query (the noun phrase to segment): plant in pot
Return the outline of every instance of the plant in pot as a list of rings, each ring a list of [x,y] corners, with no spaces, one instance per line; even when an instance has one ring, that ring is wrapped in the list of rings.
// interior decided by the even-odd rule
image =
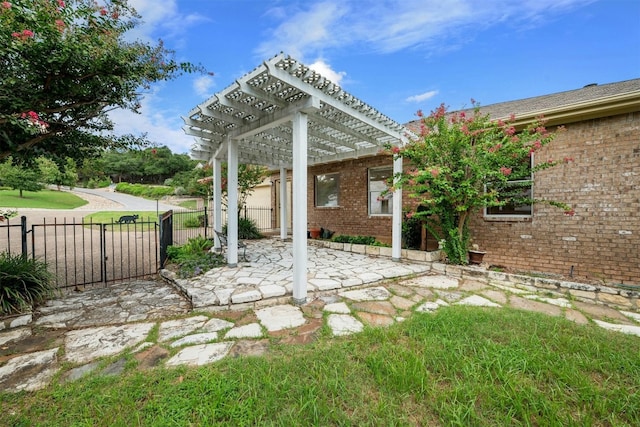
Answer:
[[[563,162],[551,159],[535,162],[534,154],[542,149],[554,139],[555,135],[547,131],[540,117],[523,128],[516,129],[516,119],[514,115],[504,120],[492,120],[488,114],[481,113],[479,104],[472,100],[473,108],[466,111],[448,112],[444,104],[426,116],[418,112],[421,122],[418,137],[402,146],[387,145],[388,153],[406,162],[404,172],[394,175],[386,192],[392,192],[400,188],[417,202],[413,205],[422,207],[406,216],[422,220],[428,231],[441,242],[441,246],[451,264],[465,264],[469,262],[470,236],[470,219],[484,208],[528,205],[541,202],[563,209],[568,217],[576,213],[566,204],[542,198],[532,199],[530,190],[533,178],[536,172],[553,167]],[[573,159],[566,157],[563,161],[567,163]]]
[[[477,244],[473,244],[468,252],[469,258],[469,263],[472,264],[478,265],[482,263],[483,259],[483,258],[486,253],[485,251],[481,251],[479,250],[479,246]]]

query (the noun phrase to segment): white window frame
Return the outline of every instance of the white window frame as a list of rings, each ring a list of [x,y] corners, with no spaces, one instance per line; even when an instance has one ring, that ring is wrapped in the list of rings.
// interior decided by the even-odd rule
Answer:
[[[367,173],[367,182],[368,204],[368,215],[378,217],[389,217],[393,215],[393,193],[391,192],[387,193],[384,197],[384,202],[388,207],[388,213],[373,213],[372,204],[380,196],[376,195],[374,200],[374,193],[379,194],[384,191],[381,187],[376,189],[371,189],[371,172],[379,170],[390,170],[390,177],[394,176],[393,175],[393,166],[382,166],[380,167],[368,168]],[[385,189],[388,188],[385,183]],[[380,182],[379,180],[374,182]]]

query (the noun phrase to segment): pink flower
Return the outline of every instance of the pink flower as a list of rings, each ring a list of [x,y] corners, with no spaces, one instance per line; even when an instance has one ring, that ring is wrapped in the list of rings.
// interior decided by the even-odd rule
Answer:
[[[497,126],[501,127],[505,126],[504,120],[503,122],[501,119],[498,119],[497,122]]]
[[[572,207],[571,209],[565,210],[564,214],[567,216],[573,216],[575,215],[575,211]]]
[[[510,123],[511,122],[515,121],[516,117],[514,113],[511,113],[509,119]]]
[[[393,154],[398,154],[400,152],[400,148],[397,146],[393,146],[391,150]]]
[[[510,136],[515,134],[516,131],[514,127],[512,126],[510,127],[509,127],[504,130],[505,134],[510,135]]]
[[[418,117],[423,117],[423,113],[422,110],[418,110],[416,114]]]
[[[107,10],[104,8],[103,7],[100,11],[100,15],[104,16],[108,14]]]
[[[467,126],[468,125],[462,125],[460,129],[465,135],[468,135],[469,134],[469,130]]]
[[[11,7],[11,3],[7,2],[9,1],[3,1],[1,5],[3,9],[10,9]]]
[[[512,168],[508,168],[503,166],[503,167],[500,168],[500,172],[504,175],[507,176],[511,174],[512,172]]]
[[[10,35],[13,35],[11,36],[17,38],[21,37],[21,34],[17,32],[14,32]]]
[[[58,30],[61,32],[64,30],[65,26],[65,24],[63,20],[57,19],[59,20],[55,20],[55,24]]]
[[[33,37],[34,35],[33,31],[25,29],[22,32],[23,37]]]
[[[548,159],[547,162],[549,164],[553,164],[554,163],[553,159]]]
[[[541,148],[542,146],[541,142],[538,140],[536,140],[533,145],[534,150],[537,150]]]
[[[499,150],[499,149],[503,147],[502,146],[501,144],[497,144],[494,146],[489,148],[488,151],[491,152],[495,152]]]
[[[571,157],[564,157],[564,159],[563,159],[565,163],[573,162],[575,160]]]
[[[465,119],[466,117],[466,113],[463,111],[461,111],[459,115],[460,119]]]
[[[437,168],[434,168],[430,170],[430,174],[435,178],[437,178],[440,172]]]
[[[62,0],[58,0],[58,5],[60,8],[64,8],[65,6],[65,2]]]
[[[409,212],[406,214],[406,218],[409,219],[411,219],[414,215],[414,213],[413,212]]]

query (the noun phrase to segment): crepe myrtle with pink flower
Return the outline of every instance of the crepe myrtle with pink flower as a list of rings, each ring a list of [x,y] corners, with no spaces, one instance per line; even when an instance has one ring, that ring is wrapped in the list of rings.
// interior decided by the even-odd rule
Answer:
[[[402,147],[388,146],[386,150],[395,157],[402,157],[407,167],[404,172],[394,177],[396,181],[389,191],[401,188],[415,201],[419,209],[409,213],[411,217],[423,220],[427,229],[437,238],[451,263],[467,265],[470,242],[469,223],[471,215],[486,207],[545,203],[560,208],[567,215],[573,216],[576,212],[565,203],[541,198],[533,198],[528,190],[535,172],[571,162],[571,157],[562,160],[546,159],[538,162],[534,154],[553,141],[555,134],[546,130],[542,116],[522,130],[516,130],[514,115],[505,120],[492,120],[488,114],[481,113],[479,104],[472,100],[472,109],[465,111],[449,112],[443,103],[426,117],[419,110],[420,123],[419,136]]]

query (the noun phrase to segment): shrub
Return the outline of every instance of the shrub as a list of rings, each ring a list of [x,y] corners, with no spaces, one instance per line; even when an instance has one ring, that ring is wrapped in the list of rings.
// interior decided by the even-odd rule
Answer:
[[[335,242],[342,243],[360,244],[369,245],[373,245],[376,243],[376,239],[372,236],[355,236],[343,235],[339,235],[332,238],[331,240]]]
[[[239,218],[238,223],[238,238],[247,240],[258,239],[265,237],[260,232],[256,223],[254,220],[247,218]],[[223,227],[223,233],[227,234],[228,225],[226,223]]]
[[[167,255],[170,261],[178,264],[178,276],[182,278],[189,278],[225,264],[224,257],[220,254],[209,252],[209,250],[213,245],[213,241],[198,235],[197,237],[188,239],[186,244],[179,246],[169,246],[167,249]]]
[[[22,255],[13,255],[6,252],[0,254],[0,314],[2,315],[18,313],[29,310],[54,295],[55,291],[52,274],[48,271],[45,263],[38,260],[31,259]]]
[[[189,228],[197,228],[201,226],[202,221],[197,217],[189,217],[188,219],[187,217],[183,223],[184,227]]]
[[[116,191],[131,195],[153,199],[157,199],[161,198],[165,196],[172,195],[174,191],[172,187],[158,186],[154,186],[139,184],[121,183],[116,184]]]

